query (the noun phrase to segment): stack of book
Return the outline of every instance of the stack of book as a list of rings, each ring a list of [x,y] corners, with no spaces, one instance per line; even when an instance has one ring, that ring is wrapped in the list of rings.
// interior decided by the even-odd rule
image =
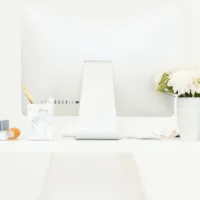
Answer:
[[[9,127],[9,120],[1,120],[0,123],[0,140],[8,140],[9,136],[9,131],[8,133]]]

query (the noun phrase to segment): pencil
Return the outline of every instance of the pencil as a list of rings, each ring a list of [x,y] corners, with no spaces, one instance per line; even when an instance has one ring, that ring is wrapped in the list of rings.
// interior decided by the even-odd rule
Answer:
[[[22,85],[22,90],[24,94],[28,100],[31,104],[34,104],[31,96],[30,95],[29,91],[28,90],[25,86]]]

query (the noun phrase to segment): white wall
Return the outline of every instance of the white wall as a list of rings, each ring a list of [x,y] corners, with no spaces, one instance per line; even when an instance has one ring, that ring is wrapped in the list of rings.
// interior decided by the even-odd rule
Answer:
[[[11,123],[11,126],[15,126],[20,127],[23,131],[25,119],[21,114],[21,99],[21,89],[20,80],[21,74],[20,51],[20,13],[21,9],[27,5],[34,3],[61,3],[66,3],[71,0],[66,1],[62,0],[53,1],[43,0],[1,0],[0,3],[0,65],[1,73],[0,83],[1,87],[0,110],[0,119],[10,119]],[[153,4],[162,6],[169,5],[176,6],[179,14],[179,59],[180,63],[187,61],[195,60],[199,60],[199,49],[200,41],[199,36],[200,31],[199,18],[200,18],[199,9],[200,6],[198,0],[159,0],[143,0],[139,1],[135,0],[132,0],[133,6],[137,4],[144,5]],[[83,4],[91,0],[86,0],[84,1],[80,0],[72,1],[70,2],[76,3],[81,2],[79,3]],[[104,0],[96,2],[92,1],[95,4],[102,4],[107,2]],[[114,0],[109,1],[113,1],[113,5],[120,1]],[[125,0],[125,2],[129,0]]]

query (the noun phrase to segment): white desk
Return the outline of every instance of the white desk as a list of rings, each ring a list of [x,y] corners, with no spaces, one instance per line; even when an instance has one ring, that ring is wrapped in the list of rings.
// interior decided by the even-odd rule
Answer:
[[[99,152],[122,153],[181,153],[200,153],[200,142],[184,142],[179,139],[169,140],[143,140],[133,139],[111,140],[77,140],[70,138],[57,137],[52,141],[29,141],[25,139],[21,139],[13,141],[0,141],[0,152],[37,152],[64,152],[68,153],[73,152],[81,153],[86,152],[93,152],[91,153]]]
[[[58,138],[54,141],[46,142],[37,142],[22,140],[1,142],[0,145],[0,199],[9,200],[17,199],[24,200],[38,200],[48,165],[50,156],[52,152],[65,154],[70,157],[74,156],[74,153],[82,158],[90,152],[93,157],[103,159],[104,155],[112,155],[112,153],[130,153],[127,154],[130,159],[133,158],[137,165],[139,174],[141,178],[147,200],[186,200],[190,199],[195,200],[200,200],[199,186],[200,178],[200,142],[191,143],[183,142],[178,140],[170,141],[129,140],[113,141],[78,141],[71,139],[66,139]],[[82,166],[80,162],[80,166],[74,165],[74,170],[79,170]],[[86,198],[89,199],[87,194],[82,196],[82,199]],[[98,181],[103,174],[97,174]],[[14,185],[16,186],[12,188],[12,192],[10,192],[10,187]],[[94,182],[94,188],[98,188]],[[109,162],[109,157],[105,159]]]

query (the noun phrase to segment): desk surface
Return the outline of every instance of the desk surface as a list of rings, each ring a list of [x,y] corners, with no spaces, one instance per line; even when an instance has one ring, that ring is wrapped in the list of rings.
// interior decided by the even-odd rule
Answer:
[[[127,140],[127,139],[116,141],[78,141],[68,138],[57,138],[53,141],[28,141],[24,139],[13,141],[0,142],[0,153],[1,157],[0,162],[0,184],[1,190],[0,199],[10,200],[15,199],[28,200],[36,200],[41,191],[41,189],[49,162],[51,152],[67,152],[65,153],[76,152],[80,153],[89,152],[126,152],[133,153],[144,187],[148,200],[186,200],[190,199],[195,200],[200,200],[199,188],[200,172],[199,174],[200,164],[200,142],[183,142],[179,140],[170,140],[166,141],[152,140]],[[96,157],[96,154],[88,155],[82,155],[78,154],[79,159],[75,159],[76,163],[68,165],[71,169],[75,169],[76,179],[78,184],[82,183],[82,179],[78,180],[78,175],[82,169],[76,162],[80,163],[84,162],[83,158],[90,156]],[[17,186],[13,188],[12,192],[10,192],[10,184]],[[101,179],[102,173],[98,174],[97,180]],[[75,185],[75,189],[70,191],[78,191],[77,185]],[[125,167],[131,167],[131,164],[124,164]],[[99,189],[99,184],[96,183],[95,188]],[[87,193],[82,199],[88,199]],[[72,159],[74,155],[69,155],[69,159]]]
[[[178,139],[170,140],[145,140],[133,139],[111,140],[101,140],[97,141],[91,140],[76,140],[72,138],[67,138],[59,137],[51,141],[29,141],[25,139],[20,139],[12,141],[0,141],[0,153],[3,152],[70,152],[77,152],[81,153],[88,152],[105,152],[128,153],[146,153],[151,152],[160,153],[164,152],[179,153],[189,152],[200,153],[200,142],[183,142]]]

